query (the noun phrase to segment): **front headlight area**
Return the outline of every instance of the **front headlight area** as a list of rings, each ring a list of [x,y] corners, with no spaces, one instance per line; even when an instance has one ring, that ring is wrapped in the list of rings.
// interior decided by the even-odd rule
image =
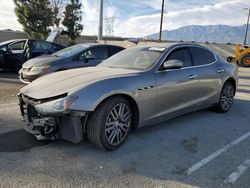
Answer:
[[[70,106],[79,98],[76,96],[71,96],[64,98],[42,103],[42,104],[35,105],[35,109],[40,113],[45,115],[48,114],[66,113],[67,113],[68,109],[69,111]]]
[[[33,66],[30,71],[31,72],[38,72],[47,71],[45,70],[49,69],[50,66],[48,65],[44,65],[40,66]]]

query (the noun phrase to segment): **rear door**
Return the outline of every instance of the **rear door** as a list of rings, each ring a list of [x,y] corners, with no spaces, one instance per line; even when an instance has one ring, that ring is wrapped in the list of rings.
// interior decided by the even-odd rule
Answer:
[[[35,39],[32,43],[31,52],[31,58],[32,58],[43,55],[51,54],[53,53],[52,48],[52,43],[44,41],[36,40]]]
[[[159,71],[156,72],[157,92],[157,100],[156,98],[157,106],[157,115],[160,116],[178,112],[194,105],[197,104],[198,96],[200,95],[196,94],[200,91],[199,85],[199,81],[196,77],[197,73],[195,69],[193,69],[192,64],[192,60],[190,52],[187,47],[179,47],[181,48],[174,49],[168,56],[164,61],[171,60],[180,60],[184,63],[184,67],[179,69],[167,69],[165,70],[161,67]]]
[[[218,92],[219,90],[220,92],[220,79],[223,74],[224,74],[224,70],[217,61],[216,57],[215,57],[214,53],[207,49],[202,47],[190,47],[190,51],[192,56],[193,62],[193,68],[196,73],[194,74],[196,75],[198,80],[199,80],[199,89],[197,93],[198,97],[199,97],[199,101],[201,104],[212,103],[217,102]]]

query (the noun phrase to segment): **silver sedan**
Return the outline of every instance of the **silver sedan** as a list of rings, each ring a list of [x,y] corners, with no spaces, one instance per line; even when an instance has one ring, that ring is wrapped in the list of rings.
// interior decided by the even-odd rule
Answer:
[[[238,70],[236,66],[225,61],[213,52],[203,46],[191,44],[173,44],[163,47],[141,47],[131,48],[123,51],[106,60],[96,67],[76,69],[51,74],[40,78],[21,89],[19,93],[21,112],[27,123],[24,128],[29,132],[41,140],[54,140],[59,138],[70,141],[74,143],[80,142],[85,136],[96,146],[102,149],[109,150],[114,150],[120,147],[125,141],[131,128],[136,128],[151,124],[155,124],[177,116],[204,108],[213,107],[219,112],[227,112],[232,106],[236,90],[238,77]]]

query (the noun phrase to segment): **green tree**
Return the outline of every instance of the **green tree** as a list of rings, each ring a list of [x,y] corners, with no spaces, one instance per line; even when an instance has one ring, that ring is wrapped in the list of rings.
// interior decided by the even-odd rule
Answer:
[[[50,0],[50,6],[53,12],[53,24],[57,27],[59,27],[60,24],[62,19],[63,19],[63,9],[64,9],[66,4],[68,0]]]
[[[72,45],[76,43],[75,41],[78,36],[79,36],[83,29],[83,25],[81,24],[82,18],[81,3],[79,3],[79,0],[71,0],[71,2],[70,3],[66,5],[64,13],[64,19],[62,22],[62,23],[67,29],[67,34],[70,40],[70,45]]]
[[[23,26],[24,31],[29,37],[41,39],[41,38],[45,39],[48,35],[50,31],[49,27],[53,25],[53,13],[51,8],[50,7],[50,1],[48,0],[14,0],[15,6],[16,4],[15,12],[18,18],[19,23]]]

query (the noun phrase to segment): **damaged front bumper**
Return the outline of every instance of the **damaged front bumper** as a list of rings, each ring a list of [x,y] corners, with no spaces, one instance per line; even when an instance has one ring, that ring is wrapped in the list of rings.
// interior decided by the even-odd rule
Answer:
[[[88,116],[87,112],[68,110],[63,113],[46,114],[46,115],[42,114],[36,110],[35,105],[40,101],[35,101],[30,98],[25,97],[19,94],[19,99],[20,109],[23,119],[25,122],[24,129],[28,132],[32,134],[39,140],[54,140],[61,139],[69,141],[75,143],[82,141],[85,130],[86,121]]]

